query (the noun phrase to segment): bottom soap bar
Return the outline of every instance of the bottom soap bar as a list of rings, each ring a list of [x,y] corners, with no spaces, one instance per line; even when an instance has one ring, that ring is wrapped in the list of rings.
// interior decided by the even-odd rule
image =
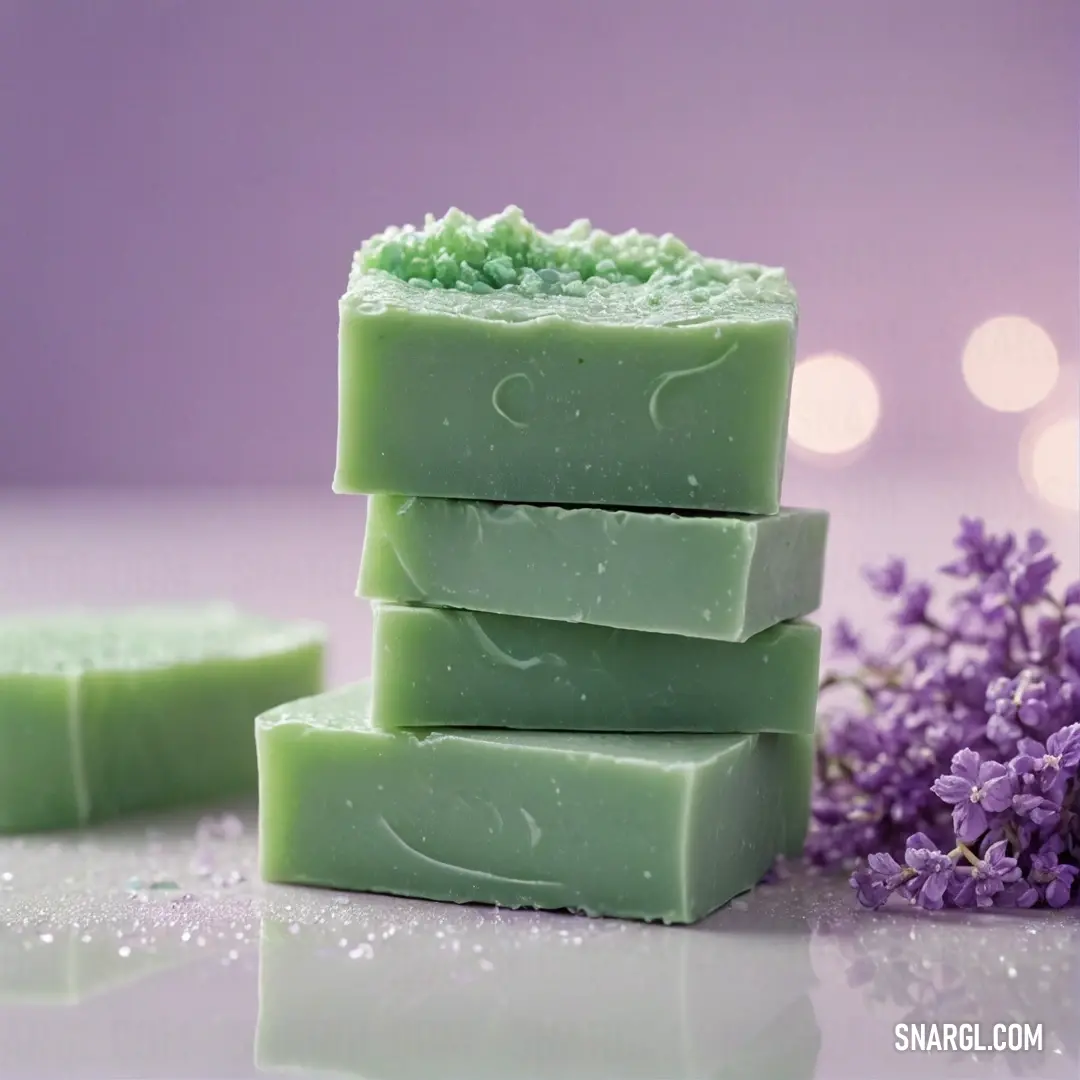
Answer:
[[[808,816],[812,758],[811,737],[791,735],[639,735],[486,731],[383,732],[370,727],[370,683],[364,682],[268,711],[256,723],[260,786],[260,862],[265,880],[509,907],[566,908],[586,913],[690,924],[757,883],[776,857],[801,852]]]

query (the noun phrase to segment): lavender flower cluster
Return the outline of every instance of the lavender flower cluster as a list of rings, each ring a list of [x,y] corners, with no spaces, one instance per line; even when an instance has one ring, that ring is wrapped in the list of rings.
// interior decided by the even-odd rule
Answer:
[[[807,856],[820,867],[858,866],[850,880],[861,904],[877,908],[895,894],[925,908],[1063,906],[1080,899],[1080,581],[1055,597],[1050,584],[1059,565],[1041,532],[1030,532],[1022,543],[1014,534],[990,535],[980,519],[962,519],[955,559],[939,571],[959,584],[938,616],[930,612],[935,593],[929,581],[913,580],[899,558],[865,574],[872,589],[890,603],[895,634],[884,650],[875,650],[845,621],[836,626],[834,646],[848,662],[844,671],[826,676],[822,688],[835,694],[840,706],[824,716],[818,745],[817,776]]]

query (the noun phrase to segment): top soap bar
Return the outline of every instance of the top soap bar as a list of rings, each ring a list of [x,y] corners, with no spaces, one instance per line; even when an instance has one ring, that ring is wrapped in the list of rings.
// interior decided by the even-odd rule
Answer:
[[[700,256],[670,234],[658,237],[632,231],[615,237],[580,221],[549,234],[540,232],[514,207],[479,221],[455,210],[418,228],[393,228],[367,241],[357,254],[340,311],[339,423],[336,492],[427,495],[511,502],[553,502],[772,514],[778,511],[797,318],[796,296],[782,270]]]

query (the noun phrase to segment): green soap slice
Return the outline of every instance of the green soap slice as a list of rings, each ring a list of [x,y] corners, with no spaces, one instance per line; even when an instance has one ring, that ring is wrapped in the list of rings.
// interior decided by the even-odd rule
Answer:
[[[814,986],[808,933],[762,933],[737,921],[680,933],[659,926],[600,924],[595,928],[559,929],[561,920],[539,925],[531,919],[508,920],[495,929],[487,922],[454,932],[444,918],[409,912],[417,928],[388,937],[378,932],[386,917],[363,919],[348,929],[263,922],[256,1063],[260,1069],[359,1077],[369,1080],[708,1080],[789,1080],[811,1076],[820,1039],[806,993]]]
[[[266,880],[463,902],[478,901],[509,907],[568,908],[586,913],[685,923],[696,921],[757,882],[777,855],[801,851],[808,815],[812,739],[793,735],[644,735],[478,731],[380,732],[369,727],[370,685],[365,682],[269,711],[256,723],[260,773],[260,861]]]
[[[370,498],[358,591],[363,598],[501,613],[740,642],[779,622],[808,615],[820,605],[828,516],[823,510],[785,509],[769,518],[519,505],[382,495]]]
[[[804,622],[785,622],[738,643],[477,612],[379,603],[374,604],[372,724],[379,729],[430,727],[430,718],[437,716],[440,727],[475,727],[580,731],[757,732],[813,733],[817,701],[821,634],[817,626]]]
[[[321,689],[325,631],[313,623],[276,621],[242,614],[226,604],[202,607],[148,608],[106,613],[72,612],[0,618],[0,833],[76,827],[131,812],[204,801],[256,789],[257,778],[252,726],[255,715],[274,705]]]
[[[338,457],[334,485],[336,492],[405,493],[499,501],[693,508],[773,514],[779,506],[797,320],[797,299],[782,269],[703,257],[674,237],[631,232],[613,237],[582,221],[548,234],[537,229],[514,207],[480,222],[456,210],[419,228],[390,229],[366,242],[357,254],[340,308]]]

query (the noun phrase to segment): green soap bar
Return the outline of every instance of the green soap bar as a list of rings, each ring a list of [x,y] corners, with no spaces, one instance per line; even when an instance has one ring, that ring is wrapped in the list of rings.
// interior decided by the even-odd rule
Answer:
[[[197,608],[149,608],[107,613],[76,612],[0,618],[0,833],[76,827],[126,813],[210,800],[256,789],[257,777],[252,728],[255,715],[277,704],[321,689],[325,633],[316,624],[280,622],[241,614],[226,604]]]
[[[549,234],[539,232],[514,207],[480,222],[456,210],[419,228],[393,228],[367,241],[357,253],[340,311],[338,456],[334,490],[346,493],[406,493],[497,501],[711,509],[768,514],[779,508],[797,319],[797,300],[783,270],[702,257],[670,235],[606,234],[583,220]]]
[[[806,622],[782,622],[741,644],[478,612],[376,603],[374,607],[372,725],[381,729],[427,727],[436,715],[440,727],[478,727],[577,731],[770,732],[813,734],[817,701],[821,635],[819,627]]]
[[[411,932],[385,936],[386,912],[375,912],[346,927],[263,922],[261,937],[259,1011],[255,1058],[258,1069],[359,1077],[369,1080],[702,1080],[779,1080],[810,1076],[820,1038],[807,994],[815,984],[808,933],[770,932],[743,919],[724,920],[730,909],[699,930],[679,931],[653,925],[597,923],[567,931],[564,918],[506,920],[498,927],[474,919],[456,931],[434,913],[408,911]],[[798,1057],[804,1067],[751,1068]]]
[[[808,815],[812,738],[789,735],[643,735],[477,731],[380,732],[369,727],[370,685],[364,682],[269,711],[257,723],[260,787],[260,857],[263,876],[269,881],[388,893],[445,901],[494,903],[504,907],[568,908],[586,913],[685,923],[695,921],[757,883],[776,856],[801,852]]]
[[[787,509],[767,518],[500,504],[382,495],[370,498],[358,594],[371,599],[467,609],[740,642],[779,622],[808,615],[820,605],[828,516],[824,511]]]

